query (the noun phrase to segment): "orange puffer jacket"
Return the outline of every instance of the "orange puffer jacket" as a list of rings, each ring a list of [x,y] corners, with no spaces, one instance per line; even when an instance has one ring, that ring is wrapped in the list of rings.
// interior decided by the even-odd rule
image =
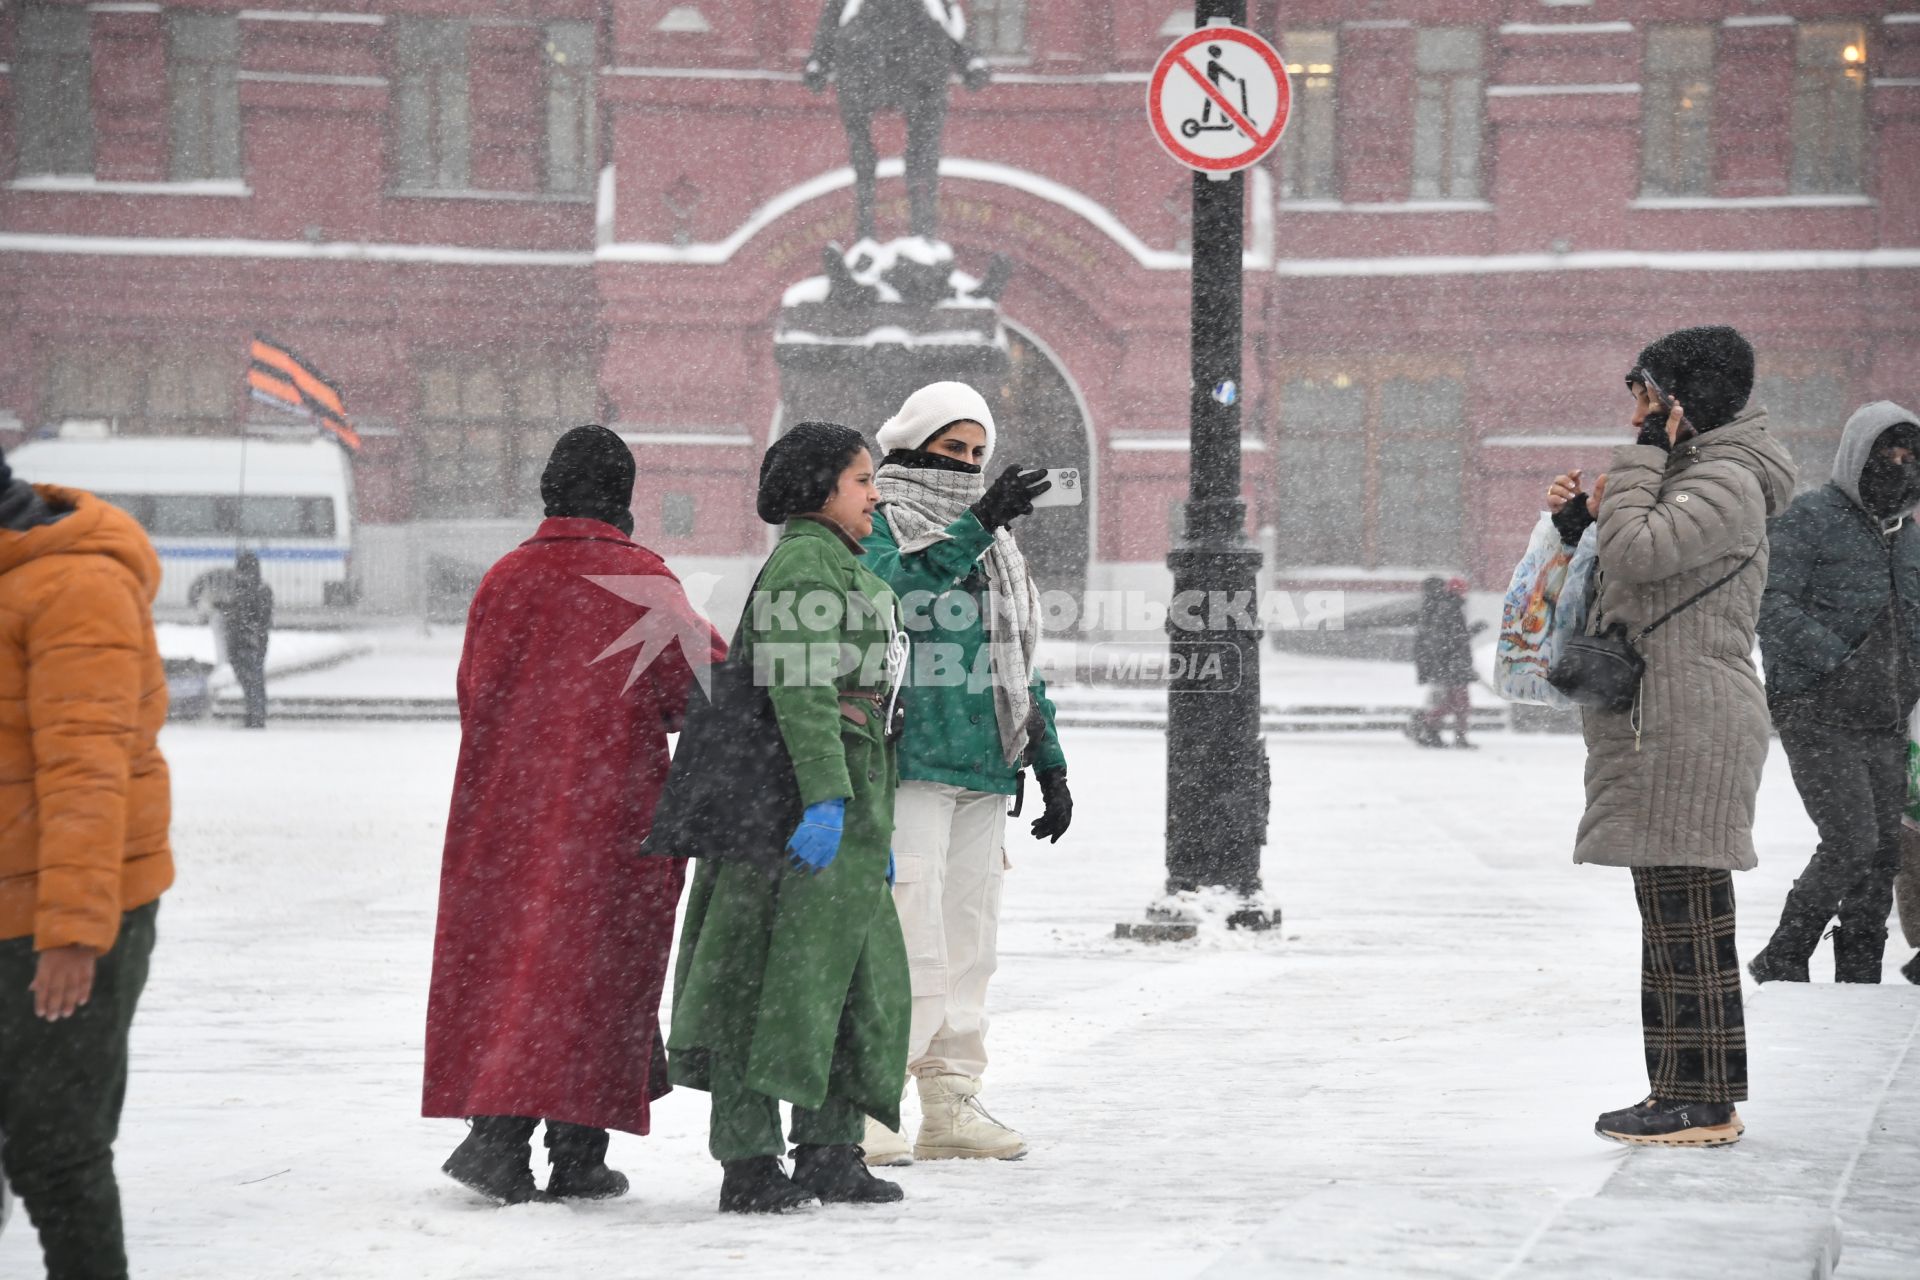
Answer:
[[[166,715],[167,690],[150,610],[161,577],[157,556],[140,526],[124,512],[85,492],[38,484],[36,490],[51,509],[71,512],[54,522],[22,530],[0,529],[0,940],[32,935],[37,951],[79,943],[105,951],[113,945],[122,913],[155,900],[172,882],[169,775],[156,741]]]

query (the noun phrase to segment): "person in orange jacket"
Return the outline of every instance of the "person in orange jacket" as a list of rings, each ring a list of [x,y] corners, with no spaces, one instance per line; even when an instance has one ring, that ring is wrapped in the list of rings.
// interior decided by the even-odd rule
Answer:
[[[126,1277],[120,1198],[111,1157],[127,1080],[129,1027],[147,975],[159,898],[172,882],[169,776],[156,742],[168,700],[150,609],[161,575],[156,554],[139,525],[128,515],[89,493],[17,480],[0,456],[0,1166],[38,1232],[49,1277]]]

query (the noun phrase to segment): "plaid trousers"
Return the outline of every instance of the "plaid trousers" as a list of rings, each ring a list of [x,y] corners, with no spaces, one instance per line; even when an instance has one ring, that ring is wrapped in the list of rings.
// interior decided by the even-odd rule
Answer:
[[[1646,1057],[1651,1095],[1664,1100],[1701,1103],[1732,1103],[1747,1099],[1747,1060],[1740,970],[1735,941],[1735,904],[1730,871],[1679,867],[1635,867],[1632,876],[1643,927],[1642,1011]]]

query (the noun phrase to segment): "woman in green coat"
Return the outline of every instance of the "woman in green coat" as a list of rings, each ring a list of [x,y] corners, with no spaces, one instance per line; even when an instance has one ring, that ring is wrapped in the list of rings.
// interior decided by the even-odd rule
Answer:
[[[859,1151],[866,1115],[897,1127],[900,1083],[906,1068],[910,981],[904,944],[889,890],[896,766],[888,728],[907,644],[893,592],[860,562],[878,496],[872,459],[860,434],[836,424],[802,423],[770,447],[761,467],[758,514],[784,529],[758,583],[739,641],[758,681],[767,685],[806,813],[787,846],[792,860],[772,878],[754,865],[702,859],[689,894],[676,974],[669,1051],[671,1081],[711,1093],[710,1153],[723,1164],[722,1212],[786,1212],[822,1202],[881,1203],[902,1199],[901,1189],[869,1174]],[[792,1103],[793,1175],[783,1172],[778,1103]]]

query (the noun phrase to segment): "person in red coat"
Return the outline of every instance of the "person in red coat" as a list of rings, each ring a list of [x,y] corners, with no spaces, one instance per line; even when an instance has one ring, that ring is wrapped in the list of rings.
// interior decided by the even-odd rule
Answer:
[[[449,1176],[501,1204],[540,1199],[531,1166],[531,1137],[542,1120],[551,1168],[546,1198],[602,1198],[624,1194],[628,1180],[605,1164],[609,1129],[646,1135],[651,1101],[670,1089],[657,1017],[686,867],[678,860],[638,857],[669,767],[668,734],[678,729],[697,666],[721,660],[726,646],[658,556],[629,540],[635,460],[617,434],[587,425],[563,435],[540,480],[547,518],[533,536],[490,569],[471,604],[457,684],[462,736],[446,838],[426,1035],[423,1116],[469,1118],[470,1132],[443,1167]]]

